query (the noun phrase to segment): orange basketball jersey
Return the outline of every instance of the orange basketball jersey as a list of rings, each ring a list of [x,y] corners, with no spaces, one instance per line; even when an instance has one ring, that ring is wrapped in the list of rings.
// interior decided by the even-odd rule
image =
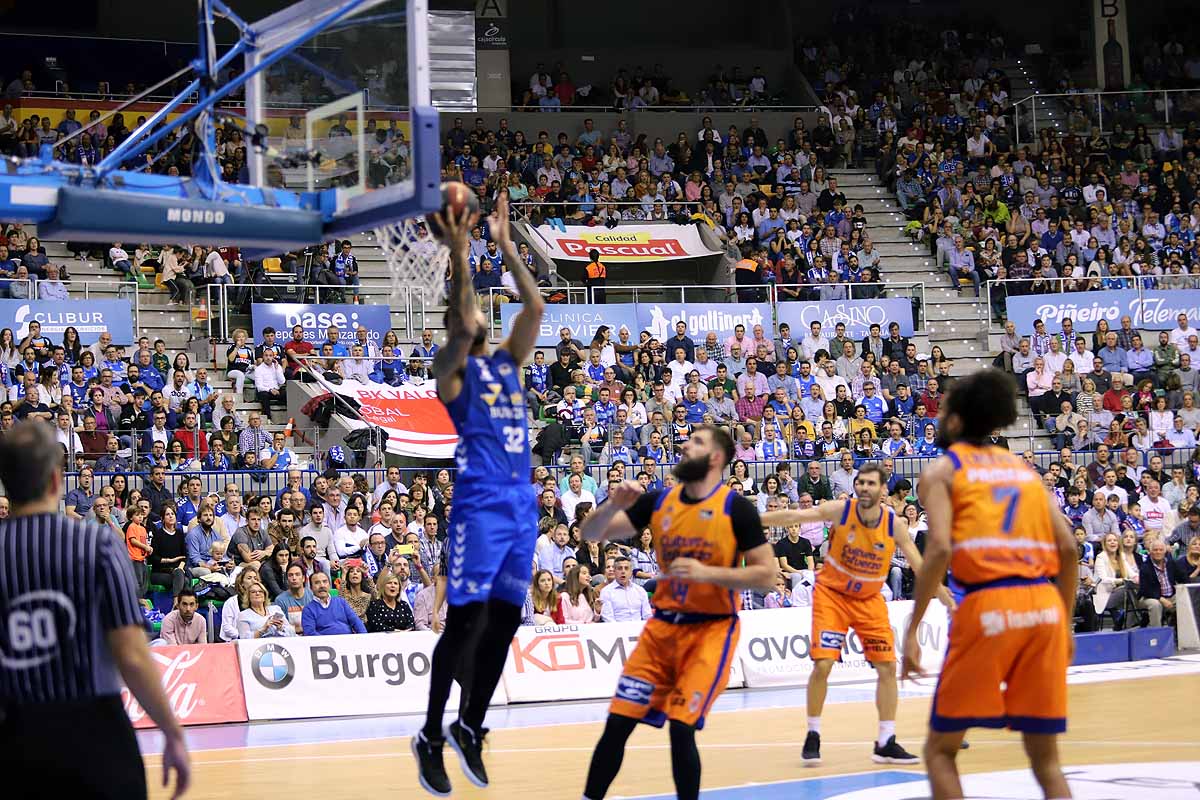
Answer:
[[[873,527],[864,524],[859,515],[858,499],[849,499],[840,521],[830,527],[828,552],[822,569],[817,576],[817,583],[852,598],[866,598],[879,594],[887,577],[895,548],[894,531],[894,511],[885,506]]]
[[[1061,567],[1046,493],[1041,477],[1018,456],[1002,448],[955,443],[946,451],[955,468],[951,486],[953,521],[951,531],[952,553],[950,571],[958,582],[970,586],[1011,578],[1037,579],[1057,576]]]
[[[736,565],[738,547],[732,524],[731,507],[735,496],[728,486],[722,484],[708,497],[696,503],[684,503],[680,496],[684,486],[680,484],[663,493],[651,516],[650,525],[660,565],[665,570],[675,558],[686,557],[694,558],[707,565],[729,567]],[[740,608],[740,594],[709,583],[678,581],[664,577],[659,579],[652,603],[659,610],[687,613],[722,615],[736,614]]]

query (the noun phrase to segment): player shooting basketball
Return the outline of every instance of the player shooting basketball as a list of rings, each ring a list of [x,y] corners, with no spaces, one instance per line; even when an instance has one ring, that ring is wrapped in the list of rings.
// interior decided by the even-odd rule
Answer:
[[[821,522],[829,527],[829,550],[814,589],[810,653],[814,663],[807,687],[808,731],[801,755],[806,767],[820,764],[820,719],[826,698],[829,675],[844,646],[849,629],[853,628],[862,643],[864,655],[877,672],[876,702],[879,713],[879,729],[871,759],[878,764],[911,764],[920,761],[896,742],[895,725],[898,697],[895,642],[882,592],[896,547],[900,549],[914,569],[920,569],[922,558],[910,536],[907,522],[882,502],[887,486],[882,468],[875,462],[862,465],[854,481],[855,499],[826,502],[809,509],[771,512],[762,516],[763,526],[774,527]],[[953,600],[943,586],[939,595],[947,607],[953,607]]]
[[[643,494],[641,484],[630,481],[613,488],[608,500],[587,517],[580,532],[585,540],[628,540],[649,526],[666,572],[658,581],[653,600],[655,615],[646,624],[620,678],[603,735],[595,748],[586,783],[584,800],[602,800],[620,769],[626,743],[639,721],[659,728],[669,720],[673,776],[678,800],[695,800],[699,795],[701,765],[695,737],[717,697],[726,686],[739,635],[740,589],[771,589],[779,570],[773,552],[766,542],[755,505],[723,483],[724,472],[733,457],[734,444],[728,433],[713,425],[699,425],[683,445],[683,457],[673,470],[679,482],[675,487]]]
[[[922,472],[918,490],[929,521],[924,565],[917,570],[913,613],[904,643],[904,676],[920,674],[921,651],[916,628],[933,593],[939,591],[948,565],[966,595],[952,620],[948,651],[935,694],[925,749],[926,764],[934,799],[964,797],[955,761],[964,733],[969,727],[1008,728],[1020,731],[1033,772],[1047,799],[1067,798],[1071,795],[1058,759],[1057,735],[1066,731],[1066,669],[1071,660],[1073,619],[1078,580],[1077,553],[1069,524],[1038,475],[1023,459],[1003,448],[987,444],[988,436],[1017,420],[1013,377],[992,368],[956,380],[940,407],[939,444],[947,451]]]
[[[411,740],[422,786],[436,796],[449,796],[452,788],[443,764],[443,746],[447,740],[458,754],[466,776],[477,786],[487,787],[488,779],[481,756],[484,716],[502,672],[510,643],[521,621],[521,608],[529,587],[537,527],[537,512],[527,484],[530,462],[524,393],[517,377],[535,345],[544,305],[531,272],[521,262],[509,235],[508,198],[502,192],[487,225],[507,267],[513,274],[523,302],[508,338],[490,355],[487,340],[487,322],[477,303],[468,263],[468,234],[478,217],[467,206],[457,217],[445,210],[435,218],[451,251],[452,288],[446,318],[447,340],[432,362],[438,393],[458,431],[456,492],[449,522],[447,593],[449,608],[445,629],[433,653],[427,718],[423,730]],[[443,731],[443,715],[456,670],[465,657],[474,664],[473,677],[464,688],[459,718]]]

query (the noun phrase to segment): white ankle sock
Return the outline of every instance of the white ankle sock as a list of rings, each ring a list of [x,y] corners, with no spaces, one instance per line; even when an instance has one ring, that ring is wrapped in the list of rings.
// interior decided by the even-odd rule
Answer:
[[[808,731],[813,732],[820,733],[821,719],[820,717],[813,717],[809,716],[807,720]]]
[[[889,721],[880,721],[879,724],[877,742],[878,746],[883,747],[887,742],[895,733],[895,720]]]

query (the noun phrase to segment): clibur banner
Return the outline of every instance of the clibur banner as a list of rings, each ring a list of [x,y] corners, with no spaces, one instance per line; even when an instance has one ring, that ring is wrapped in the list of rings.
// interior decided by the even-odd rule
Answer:
[[[253,720],[414,713],[425,711],[429,691],[432,654],[438,635],[431,632],[415,631],[390,634],[365,634],[238,640],[237,645],[249,719]],[[508,702],[501,686],[491,702],[497,706]],[[458,696],[456,683],[449,707],[457,707]]]
[[[662,342],[675,335],[675,324],[681,320],[687,323],[689,336],[700,344],[708,332],[715,332],[721,342],[733,335],[735,327],[743,324],[748,338],[752,333],[754,325],[761,324],[770,336],[773,329],[772,306],[768,303],[624,303],[603,305],[583,304],[548,304],[539,331],[538,346],[552,346],[560,341],[560,330],[565,327],[571,331],[571,337],[588,345],[600,326],[610,327],[612,340],[617,341],[617,333],[622,325],[629,327],[631,343],[638,343],[640,331],[645,330]],[[513,319],[522,306],[510,303],[501,306],[501,323],[503,335],[507,336],[511,329]]]
[[[234,644],[200,644],[202,645],[154,647],[150,649],[151,659],[160,672],[163,687],[171,710],[183,726],[247,721],[246,707],[238,665],[237,652]],[[153,728],[154,723],[133,697],[128,688],[122,688],[121,696],[126,712],[135,728]]]
[[[619,677],[634,648],[644,625],[642,621],[614,623],[553,626],[521,626],[514,638],[503,675],[503,683],[509,702],[532,702],[571,699],[605,698],[613,694]],[[734,658],[727,687],[739,687],[744,684],[739,662]]]
[[[349,378],[338,385],[328,384],[327,389],[358,401],[360,415],[365,422],[380,427],[388,433],[387,450],[398,455],[421,458],[444,459],[453,457],[458,440],[457,433],[444,405],[437,396],[436,385],[432,380],[420,385],[407,384],[396,386],[372,382],[364,383]]]
[[[578,261],[585,262],[590,260],[589,252],[594,249],[599,252],[601,261],[607,263],[625,263],[670,260],[704,257],[719,254],[705,245],[695,225],[656,224],[652,225],[623,224],[613,229],[597,226],[568,226],[563,230],[546,224],[535,229],[550,257],[557,260]]]
[[[1097,330],[1099,320],[1105,320],[1112,330],[1118,330],[1122,316],[1129,316],[1135,329],[1166,330],[1177,327],[1177,315],[1186,314],[1193,327],[1200,318],[1200,290],[1143,290],[1125,289],[1119,290],[1033,295],[1009,296],[1006,301],[1008,319],[1013,321],[1019,334],[1027,335],[1032,332],[1034,322],[1039,319],[1044,322],[1048,333],[1060,333],[1062,319],[1071,317],[1075,332],[1091,332]],[[1144,343],[1151,348],[1157,340]]]
[[[887,337],[890,323],[898,322],[902,336],[914,335],[912,303],[909,298],[882,298],[870,300],[848,300],[805,302],[783,302],[775,306],[779,324],[786,323],[790,326],[792,338],[799,340],[808,334],[812,322],[821,322],[823,336],[832,337],[837,323],[846,324],[846,336],[854,340],[868,337],[870,324],[880,324],[882,335]]]
[[[291,338],[291,328],[298,324],[303,327],[305,340],[315,345],[326,341],[328,327],[335,324],[339,329],[339,341],[347,347],[355,341],[358,328],[365,327],[368,332],[368,340],[379,346],[384,336],[391,328],[391,307],[384,305],[269,303],[253,303],[251,308],[253,329],[251,337],[254,341],[261,341],[261,330],[268,326],[273,327],[277,333],[277,340],[282,344]]]
[[[133,320],[130,301],[126,300],[68,300],[64,301],[12,300],[0,300],[0,328],[12,328],[15,340],[19,341],[27,335],[30,321],[38,321],[41,326],[41,334],[56,342],[61,342],[66,328],[73,327],[78,331],[81,343],[85,345],[95,343],[103,332],[111,332],[113,343],[131,346],[134,342]]]

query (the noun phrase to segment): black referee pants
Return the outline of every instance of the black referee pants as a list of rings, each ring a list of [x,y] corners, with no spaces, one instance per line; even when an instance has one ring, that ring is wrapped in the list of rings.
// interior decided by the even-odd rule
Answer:
[[[10,779],[20,775],[40,785],[37,794],[48,797],[106,800],[144,800],[147,796],[145,772],[133,728],[118,695],[81,701],[4,707],[0,721],[0,769]]]

